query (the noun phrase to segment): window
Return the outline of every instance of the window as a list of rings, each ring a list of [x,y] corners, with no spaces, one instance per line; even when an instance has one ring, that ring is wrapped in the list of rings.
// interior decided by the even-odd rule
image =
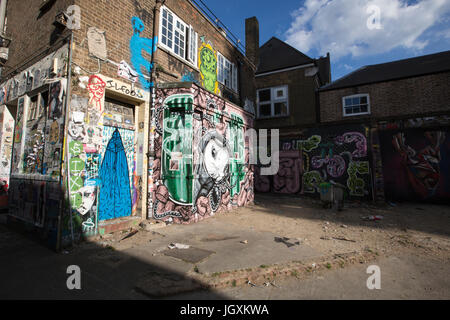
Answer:
[[[164,6],[161,10],[160,32],[161,38],[160,44],[171,52],[183,59],[188,61],[195,65],[197,62],[198,40],[198,34],[194,31],[193,27],[188,25],[166,8]]]
[[[370,106],[369,95],[367,94],[357,94],[359,95],[355,95],[343,97],[343,115],[345,116],[349,116],[366,114],[370,114]]]
[[[258,106],[258,118],[280,117],[289,115],[288,98],[288,86],[281,86],[277,87],[262,89],[258,90],[257,96]]]
[[[218,53],[218,81],[227,87],[237,92],[237,69],[235,65],[225,58],[222,54]]]

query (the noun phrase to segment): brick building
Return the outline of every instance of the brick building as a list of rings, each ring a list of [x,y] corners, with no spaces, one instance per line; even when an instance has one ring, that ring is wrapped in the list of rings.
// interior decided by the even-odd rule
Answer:
[[[256,117],[255,127],[264,129],[279,128],[281,137],[298,134],[306,126],[317,123],[317,107],[316,90],[331,81],[330,56],[317,59],[310,58],[277,38],[273,37],[259,48],[258,68],[255,74],[257,93]]]
[[[221,211],[244,205],[253,200],[253,173],[248,161],[248,142],[244,140],[245,130],[253,126],[253,114],[246,112],[255,100],[254,63],[222,27],[210,19],[202,8],[187,0],[133,0],[99,1],[93,6],[89,0],[8,1],[6,8],[6,36],[10,39],[8,60],[2,64],[1,93],[0,104],[5,105],[15,118],[9,197],[9,223],[31,225],[51,246],[59,248],[83,235],[102,234],[137,224],[143,219],[167,220],[179,223],[195,222]],[[252,48],[251,41],[246,41],[248,49]]]
[[[346,132],[348,142],[365,147],[371,155],[371,173],[373,180],[373,193],[376,200],[417,200],[450,203],[450,134],[449,130],[450,118],[450,51],[439,53],[363,67],[327,85],[320,88],[320,121],[328,126],[339,124],[344,126],[361,125],[370,133],[367,140],[362,139],[362,132],[356,133]],[[360,160],[353,157],[352,161]]]
[[[303,177],[308,177],[311,158],[308,152],[319,148],[320,141],[316,141],[318,122],[318,89],[331,81],[330,56],[313,59],[300,52],[279,39],[273,37],[259,48],[258,61],[258,66],[255,76],[257,92],[256,113],[255,127],[259,129],[278,129],[280,138],[279,169],[278,173],[272,176],[260,175],[260,168],[256,168],[255,190],[261,192],[270,192],[294,194],[316,193],[316,189],[309,187],[308,183],[318,176],[313,176],[308,180],[302,181]],[[304,142],[312,139],[317,145],[313,148],[303,148]]]

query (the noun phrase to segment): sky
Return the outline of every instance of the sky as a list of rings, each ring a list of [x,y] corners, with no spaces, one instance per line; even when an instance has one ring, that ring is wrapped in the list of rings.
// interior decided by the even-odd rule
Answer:
[[[259,22],[260,32],[260,46],[274,36],[284,41],[312,58],[318,58],[330,52],[332,80],[335,80],[363,66],[403,59],[450,50],[450,0],[290,0],[202,0],[225,25],[233,33],[245,44],[245,18],[256,16]]]

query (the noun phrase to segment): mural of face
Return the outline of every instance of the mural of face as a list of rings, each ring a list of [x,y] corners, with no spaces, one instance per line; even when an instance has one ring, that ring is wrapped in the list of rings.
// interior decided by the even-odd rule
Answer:
[[[228,165],[228,157],[229,157],[227,148],[224,145],[222,141],[216,138],[212,138],[206,145],[203,155],[204,157],[204,163],[208,174],[216,181],[220,181],[225,177]]]
[[[88,44],[89,53],[95,57],[103,59],[107,59],[107,51],[106,46],[105,31],[102,31],[95,27],[90,27],[87,32]]]
[[[141,19],[137,17],[133,17],[131,23],[132,21],[133,33],[136,34],[140,34],[145,28],[145,26]]]
[[[200,51],[200,70],[203,80],[203,85],[208,91],[213,92],[215,91],[217,78],[217,60],[215,55],[212,49],[208,46],[203,46]]]
[[[94,101],[94,105],[99,109],[97,110],[102,110],[101,105],[101,100],[103,97],[105,90],[106,84],[100,77],[93,75],[89,78],[89,81],[88,88],[92,96],[92,98],[90,102],[93,103]]]
[[[95,186],[86,186],[82,188],[78,191],[80,192],[82,197],[82,201],[81,206],[76,210],[82,215],[84,215],[89,212],[89,211],[94,203],[96,198],[96,194],[95,193],[96,189]]]
[[[85,135],[85,129],[83,124],[82,123],[70,122],[68,127],[68,131],[71,137],[75,140],[83,140],[83,139]]]

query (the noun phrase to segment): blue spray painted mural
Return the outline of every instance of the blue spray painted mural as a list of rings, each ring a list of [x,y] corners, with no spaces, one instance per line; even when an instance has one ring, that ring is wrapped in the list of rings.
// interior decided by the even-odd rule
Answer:
[[[152,87],[152,83],[145,77],[143,73],[143,68],[148,76],[149,75],[153,66],[143,55],[143,50],[151,56],[157,48],[157,36],[154,37],[154,39],[141,37],[141,34],[145,28],[145,26],[141,19],[137,17],[133,17],[131,21],[133,29],[133,36],[132,36],[129,44],[130,48],[131,59],[131,63],[134,69],[139,75],[139,80],[142,85],[144,89],[148,89]]]
[[[132,203],[130,185],[130,177],[128,168],[127,157],[120,133],[118,129],[116,129],[107,145],[100,170],[101,184],[99,200],[99,211],[98,216],[99,220],[104,220],[122,217],[130,215],[132,210]]]

